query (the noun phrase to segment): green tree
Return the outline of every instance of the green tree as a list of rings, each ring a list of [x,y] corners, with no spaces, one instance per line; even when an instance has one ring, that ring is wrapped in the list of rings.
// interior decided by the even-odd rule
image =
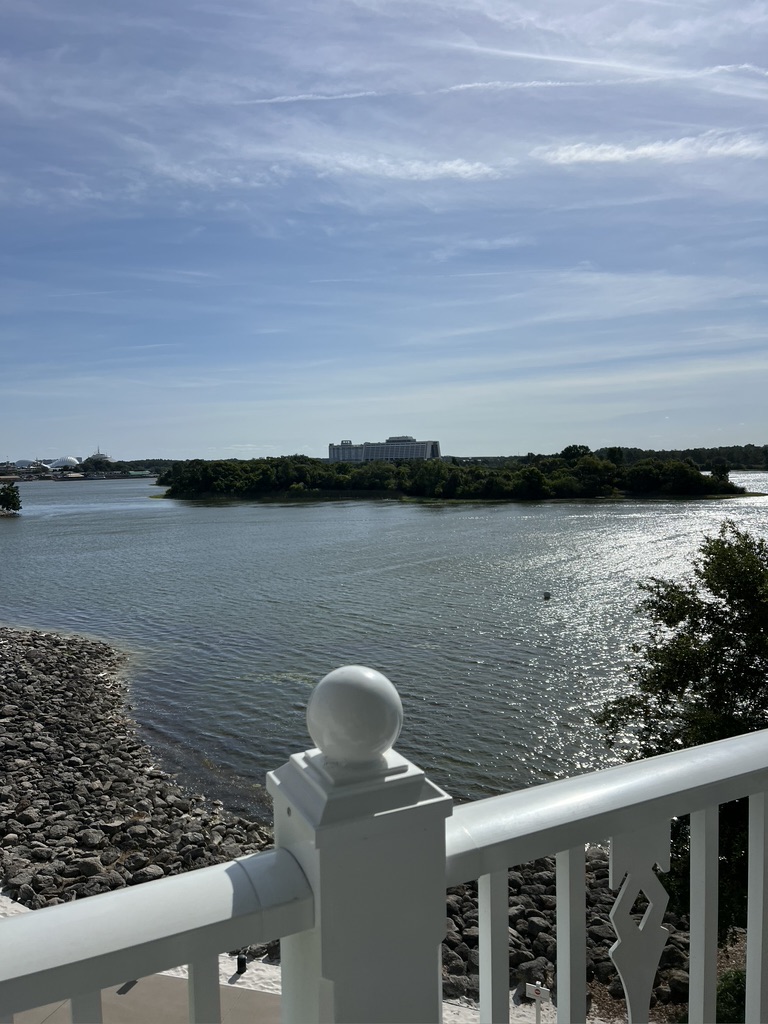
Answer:
[[[17,513],[22,509],[21,500],[18,488],[15,483],[10,482],[0,487],[0,511],[12,513]]]
[[[640,657],[630,673],[635,686],[630,693],[606,703],[597,719],[613,740],[619,732],[631,731],[637,739],[637,756],[651,756],[746,733],[768,727],[768,543],[725,520],[716,536],[705,536],[688,580],[677,581],[655,578],[640,584],[645,595],[638,608],[650,618],[650,629],[646,642],[633,648]],[[720,816],[721,928],[744,921],[746,901],[746,802],[724,805]],[[676,822],[672,835],[679,858],[678,871],[671,876],[670,891],[683,899],[686,885],[687,823]]]
[[[612,494],[617,483],[617,468],[613,462],[590,455],[581,458],[571,469],[580,482],[582,493],[588,497],[608,496]]]
[[[574,463],[583,458],[591,454],[590,448],[585,445],[572,444],[565,447],[560,454],[560,457],[569,463]]]
[[[536,466],[527,466],[516,475],[512,489],[512,494],[515,498],[527,500],[543,499],[551,495],[544,475]]]
[[[650,616],[650,634],[645,644],[634,649],[642,656],[631,672],[634,691],[607,704],[599,717],[612,735],[627,726],[636,726],[641,756],[649,756],[768,727],[768,542],[739,529],[731,520],[725,520],[716,536],[706,536],[694,561],[692,579],[676,581],[654,578],[640,585],[645,595],[638,609]]]

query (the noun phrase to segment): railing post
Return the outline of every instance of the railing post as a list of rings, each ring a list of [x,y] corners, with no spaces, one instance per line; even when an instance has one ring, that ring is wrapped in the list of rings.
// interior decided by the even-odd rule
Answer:
[[[314,689],[307,711],[308,728],[317,748],[295,756],[278,770],[268,774],[268,789],[274,799],[275,845],[288,849],[300,864],[313,888],[315,903],[315,928],[280,941],[283,979],[282,1018],[285,1024],[404,1022],[434,1024],[441,1019],[439,947],[445,932],[445,819],[451,812],[451,798],[430,782],[422,771],[391,750],[402,726],[402,704],[395,688],[382,674],[358,665],[330,672]]]

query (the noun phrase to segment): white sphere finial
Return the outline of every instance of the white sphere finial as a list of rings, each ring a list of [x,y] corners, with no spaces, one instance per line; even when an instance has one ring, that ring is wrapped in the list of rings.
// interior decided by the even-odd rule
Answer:
[[[391,748],[399,736],[403,721],[402,703],[395,687],[387,677],[375,670],[362,666],[345,666],[330,672],[317,685],[313,691],[307,707],[307,725],[312,740],[330,761],[346,763],[363,763],[372,761]]]

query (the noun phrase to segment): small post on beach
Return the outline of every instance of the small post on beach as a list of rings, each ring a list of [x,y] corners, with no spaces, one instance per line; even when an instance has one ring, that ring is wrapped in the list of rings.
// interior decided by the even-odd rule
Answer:
[[[396,689],[386,677],[368,667],[350,666],[329,673],[314,689],[306,712],[309,732],[316,745],[268,775],[267,787],[274,800],[276,846],[289,850],[305,872],[315,897],[315,928],[281,940],[283,1024],[351,1024],[402,1021],[433,1024],[441,1019],[440,944],[445,932],[445,818],[451,814],[452,799],[428,780],[422,771],[392,750],[402,724],[402,706]]]
[[[535,1001],[535,1024],[541,1024],[541,1005],[542,1001],[551,1001],[551,994],[549,989],[544,987],[541,982],[526,984],[526,997]]]

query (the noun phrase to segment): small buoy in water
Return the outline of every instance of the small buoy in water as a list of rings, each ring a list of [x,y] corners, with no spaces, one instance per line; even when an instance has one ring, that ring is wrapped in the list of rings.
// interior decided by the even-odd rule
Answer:
[[[247,966],[247,960],[245,952],[240,952],[237,957],[237,966],[236,973],[241,975],[245,973]]]
[[[546,590],[543,594],[544,600],[549,600],[551,597],[551,592],[547,591]]]

